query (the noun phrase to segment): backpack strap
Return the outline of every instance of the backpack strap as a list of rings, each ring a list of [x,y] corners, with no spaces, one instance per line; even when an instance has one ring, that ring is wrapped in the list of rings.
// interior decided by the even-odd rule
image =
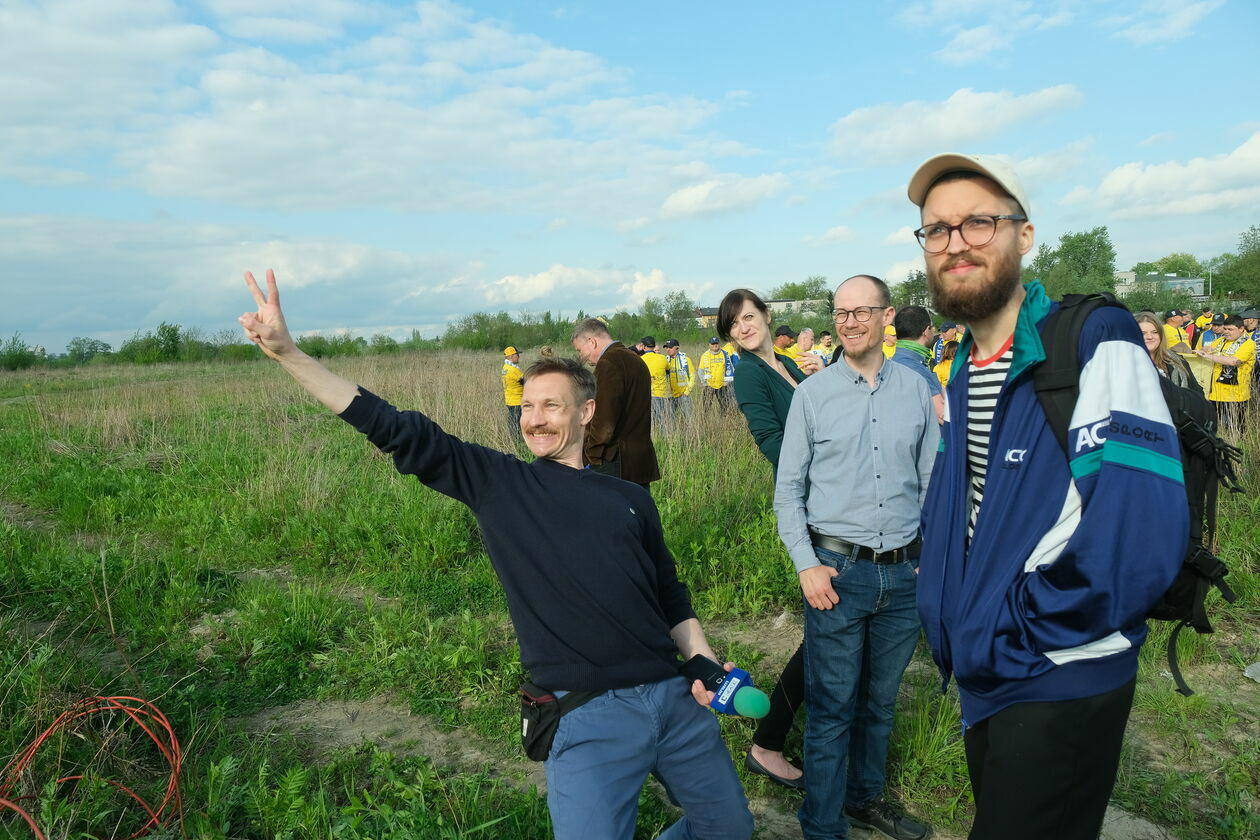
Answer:
[[[1102,306],[1123,306],[1110,293],[1074,294],[1064,296],[1059,308],[1048,316],[1039,329],[1046,358],[1033,369],[1034,388],[1049,424],[1066,456],[1070,457],[1068,434],[1072,417],[1079,395],[1080,368],[1079,351],[1079,339],[1085,323],[1091,313]]]

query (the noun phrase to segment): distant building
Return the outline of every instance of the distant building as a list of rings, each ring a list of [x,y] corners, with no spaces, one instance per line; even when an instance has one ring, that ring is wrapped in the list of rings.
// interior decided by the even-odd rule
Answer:
[[[1114,273],[1117,294],[1122,296],[1139,283],[1147,283],[1156,285],[1166,290],[1184,292],[1194,297],[1203,296],[1206,282],[1204,278],[1183,278],[1173,274],[1165,274],[1151,273],[1139,275],[1131,271]]]
[[[694,311],[695,318],[697,325],[703,328],[711,330],[715,329],[719,310],[717,307],[697,307]]]

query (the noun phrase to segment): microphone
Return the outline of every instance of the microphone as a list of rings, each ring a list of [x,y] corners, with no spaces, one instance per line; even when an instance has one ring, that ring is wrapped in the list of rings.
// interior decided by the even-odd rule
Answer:
[[[768,713],[770,705],[769,699],[765,693],[753,686],[750,674],[744,670],[735,668],[728,672],[718,663],[698,653],[680,667],[682,675],[692,681],[699,679],[707,689],[716,693],[710,705],[716,712],[754,718],[762,718]]]

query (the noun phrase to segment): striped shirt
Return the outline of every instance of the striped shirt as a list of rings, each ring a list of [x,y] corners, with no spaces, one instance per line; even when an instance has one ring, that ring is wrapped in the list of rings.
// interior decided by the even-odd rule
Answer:
[[[976,361],[973,347],[972,357],[969,363],[967,435],[967,460],[969,468],[971,491],[971,509],[968,527],[968,541],[972,537],[982,502],[987,470],[989,439],[998,395],[1010,369],[1013,357],[1013,336],[1005,342],[998,356],[985,360]]]

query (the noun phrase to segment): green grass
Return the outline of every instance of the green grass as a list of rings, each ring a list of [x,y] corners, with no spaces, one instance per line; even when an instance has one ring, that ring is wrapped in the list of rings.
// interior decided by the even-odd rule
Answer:
[[[184,787],[190,837],[546,837],[546,802],[523,786],[365,747],[324,756],[298,737],[257,738],[239,730],[243,717],[293,701],[390,697],[478,744],[498,763],[518,759],[514,694],[521,673],[506,608],[470,513],[459,504],[394,473],[391,462],[303,394],[275,366],[263,362],[234,365],[111,367],[1,376],[0,412],[0,502],[21,525],[0,521],[0,761],[5,761],[79,696],[117,692],[154,699],[172,720],[187,748]],[[1137,698],[1115,800],[1186,838],[1256,838],[1260,725],[1240,670],[1260,658],[1260,469],[1248,462],[1245,495],[1222,499],[1220,539],[1240,603],[1212,606],[1216,635],[1182,634],[1178,652],[1197,697],[1181,699],[1161,671],[1169,625],[1154,625],[1142,657]],[[665,478],[653,487],[669,543],[702,620],[756,628],[782,611],[799,614],[799,590],[774,528],[769,470],[738,416],[718,417],[700,403],[696,425],[659,444]],[[958,834],[966,831],[971,809],[955,694],[940,694],[938,676],[921,648],[905,680],[891,749],[890,786],[915,812]],[[497,359],[488,354],[446,353],[334,360],[334,368],[402,406],[421,408],[460,437],[510,450],[498,397]],[[123,815],[120,802],[98,784],[85,784],[73,797],[40,788],[25,790],[64,831],[108,833]],[[771,684],[781,663],[756,646],[715,639],[715,647]],[[639,836],[650,837],[673,817],[650,791],[643,796]],[[800,799],[746,776],[748,791],[792,813]],[[721,721],[733,756],[747,750],[753,729],[747,720]],[[97,768],[104,774],[128,767],[126,752]],[[53,626],[41,640],[32,640],[32,624]],[[799,730],[788,747],[799,753]]]

